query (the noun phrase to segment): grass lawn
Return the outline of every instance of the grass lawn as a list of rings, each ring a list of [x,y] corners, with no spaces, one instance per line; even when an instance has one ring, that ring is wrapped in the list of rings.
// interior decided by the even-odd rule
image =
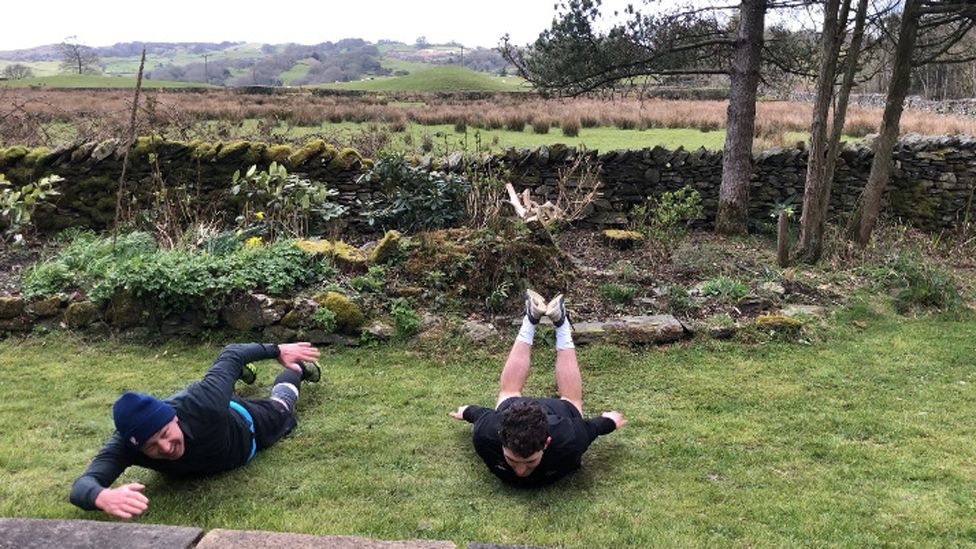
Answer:
[[[78,75],[61,74],[52,76],[41,76],[0,82],[0,87],[28,87],[35,86],[55,88],[118,88],[135,89],[136,83],[136,76]],[[193,88],[208,87],[204,84],[198,83],[158,80],[143,80],[143,88],[147,89],[170,88]]]
[[[370,91],[421,91],[425,92],[444,91],[526,91],[522,79],[514,76],[500,77],[457,66],[436,66],[423,70],[418,70],[405,76],[387,77],[376,77],[372,79],[312,86],[336,89],[348,89]]]
[[[861,306],[838,316],[828,338],[811,346],[782,343],[755,345],[701,341],[665,348],[626,349],[600,346],[581,350],[587,411],[620,409],[631,421],[623,430],[598,439],[584,458],[584,470],[558,484],[539,491],[521,491],[500,485],[472,452],[468,425],[449,419],[446,413],[462,403],[491,404],[507,345],[487,346],[450,342],[428,349],[397,345],[326,351],[324,382],[303,391],[298,432],[244,468],[209,480],[170,482],[149,471],[131,468],[121,480],[144,482],[152,505],[140,522],[370,536],[389,539],[424,538],[572,547],[868,545],[941,546],[976,543],[976,401],[973,350],[976,322],[894,317]],[[67,503],[70,485],[112,430],[109,406],[121,391],[131,388],[164,395],[199,377],[218,351],[218,345],[178,343],[144,346],[113,342],[91,343],[62,335],[0,344],[0,517],[99,518]],[[526,393],[551,394],[553,348],[539,342]],[[264,362],[257,386],[241,392],[264,397],[278,365]]]

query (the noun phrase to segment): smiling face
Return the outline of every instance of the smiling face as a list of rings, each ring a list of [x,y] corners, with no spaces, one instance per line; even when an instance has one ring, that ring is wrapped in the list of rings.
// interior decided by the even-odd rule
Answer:
[[[505,460],[518,477],[527,477],[536,469],[541,462],[545,449],[551,441],[551,437],[547,437],[544,448],[528,456],[522,456],[508,448],[503,447],[503,453]]]
[[[142,447],[141,451],[147,456],[154,459],[171,460],[176,460],[182,457],[185,449],[183,432],[178,425],[178,417],[174,417],[171,421],[165,425],[151,437],[150,437]]]

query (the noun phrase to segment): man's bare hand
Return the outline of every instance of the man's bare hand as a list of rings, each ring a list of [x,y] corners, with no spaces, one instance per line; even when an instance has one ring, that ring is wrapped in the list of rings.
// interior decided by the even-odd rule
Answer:
[[[320,353],[318,349],[307,342],[296,343],[282,344],[278,345],[279,353],[278,361],[282,364],[282,366],[297,372],[301,372],[301,369],[296,362],[310,362],[318,360]]]
[[[627,421],[622,414],[616,411],[603,412],[602,417],[610,419],[615,423],[617,429],[621,428],[626,425]]]
[[[111,490],[111,488],[102,490],[95,499],[95,506],[107,514],[126,519],[141,515],[148,507],[149,499],[139,491],[144,490],[144,485],[136,483],[130,483]]]
[[[464,412],[469,406],[465,405],[461,406],[457,409],[458,410],[453,412],[449,412],[449,415],[453,418],[459,420],[464,420],[463,416]]]

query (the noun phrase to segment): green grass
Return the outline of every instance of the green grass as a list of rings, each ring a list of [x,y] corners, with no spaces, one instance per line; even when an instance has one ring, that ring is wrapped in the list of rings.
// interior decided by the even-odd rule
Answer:
[[[522,80],[516,77],[499,77],[457,66],[438,66],[413,73],[399,77],[379,77],[369,80],[320,85],[322,87],[340,89],[349,89],[369,91],[523,91]]]
[[[461,403],[492,403],[505,348],[452,343],[427,351],[400,346],[325,351],[325,381],[302,392],[298,432],[241,469],[212,479],[176,482],[134,467],[121,480],[144,482],[152,505],[140,522],[367,536],[388,539],[423,538],[566,547],[819,546],[950,546],[976,543],[972,518],[976,508],[976,399],[972,352],[976,322],[882,317],[862,306],[840,317],[829,340],[813,345],[696,342],[691,345],[631,350],[601,345],[581,350],[587,411],[620,409],[631,421],[623,430],[598,439],[584,458],[584,468],[573,477],[540,491],[521,491],[500,485],[472,452],[468,426],[445,415]],[[67,503],[70,485],[111,432],[110,405],[120,392],[131,388],[164,395],[199,377],[219,349],[216,345],[171,343],[151,348],[115,342],[92,343],[62,335],[0,344],[0,517],[98,518]],[[552,393],[552,348],[539,342],[526,393]],[[241,391],[248,396],[265,396],[278,365],[262,363],[257,386]],[[867,322],[863,330],[848,328],[854,318]]]
[[[297,80],[307,75],[310,65],[309,60],[305,59],[297,62],[288,70],[281,73],[279,76],[284,85],[292,85]]]
[[[134,89],[136,84],[136,76],[79,75],[59,74],[60,75],[29,78],[18,80],[0,81],[0,86],[19,87],[25,87],[36,86],[54,88],[127,88]],[[205,87],[203,83],[182,82],[158,80],[143,80],[143,88],[192,88]]]

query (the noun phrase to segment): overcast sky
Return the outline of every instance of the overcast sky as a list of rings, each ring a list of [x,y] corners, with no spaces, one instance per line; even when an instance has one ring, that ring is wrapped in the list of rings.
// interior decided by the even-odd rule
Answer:
[[[458,42],[469,47],[495,47],[504,33],[510,34],[514,42],[521,45],[533,41],[553,20],[555,0],[353,0],[302,2],[233,2],[209,0],[167,0],[151,3],[114,0],[45,0],[37,1],[12,0],[3,2],[0,50],[20,49],[60,42],[70,36],[77,36],[79,41],[90,46],[105,46],[120,42],[218,42],[227,41],[311,44],[348,38],[361,38],[372,42],[389,39],[412,43],[421,35],[431,43]],[[621,9],[635,0],[604,0],[605,13]]]

